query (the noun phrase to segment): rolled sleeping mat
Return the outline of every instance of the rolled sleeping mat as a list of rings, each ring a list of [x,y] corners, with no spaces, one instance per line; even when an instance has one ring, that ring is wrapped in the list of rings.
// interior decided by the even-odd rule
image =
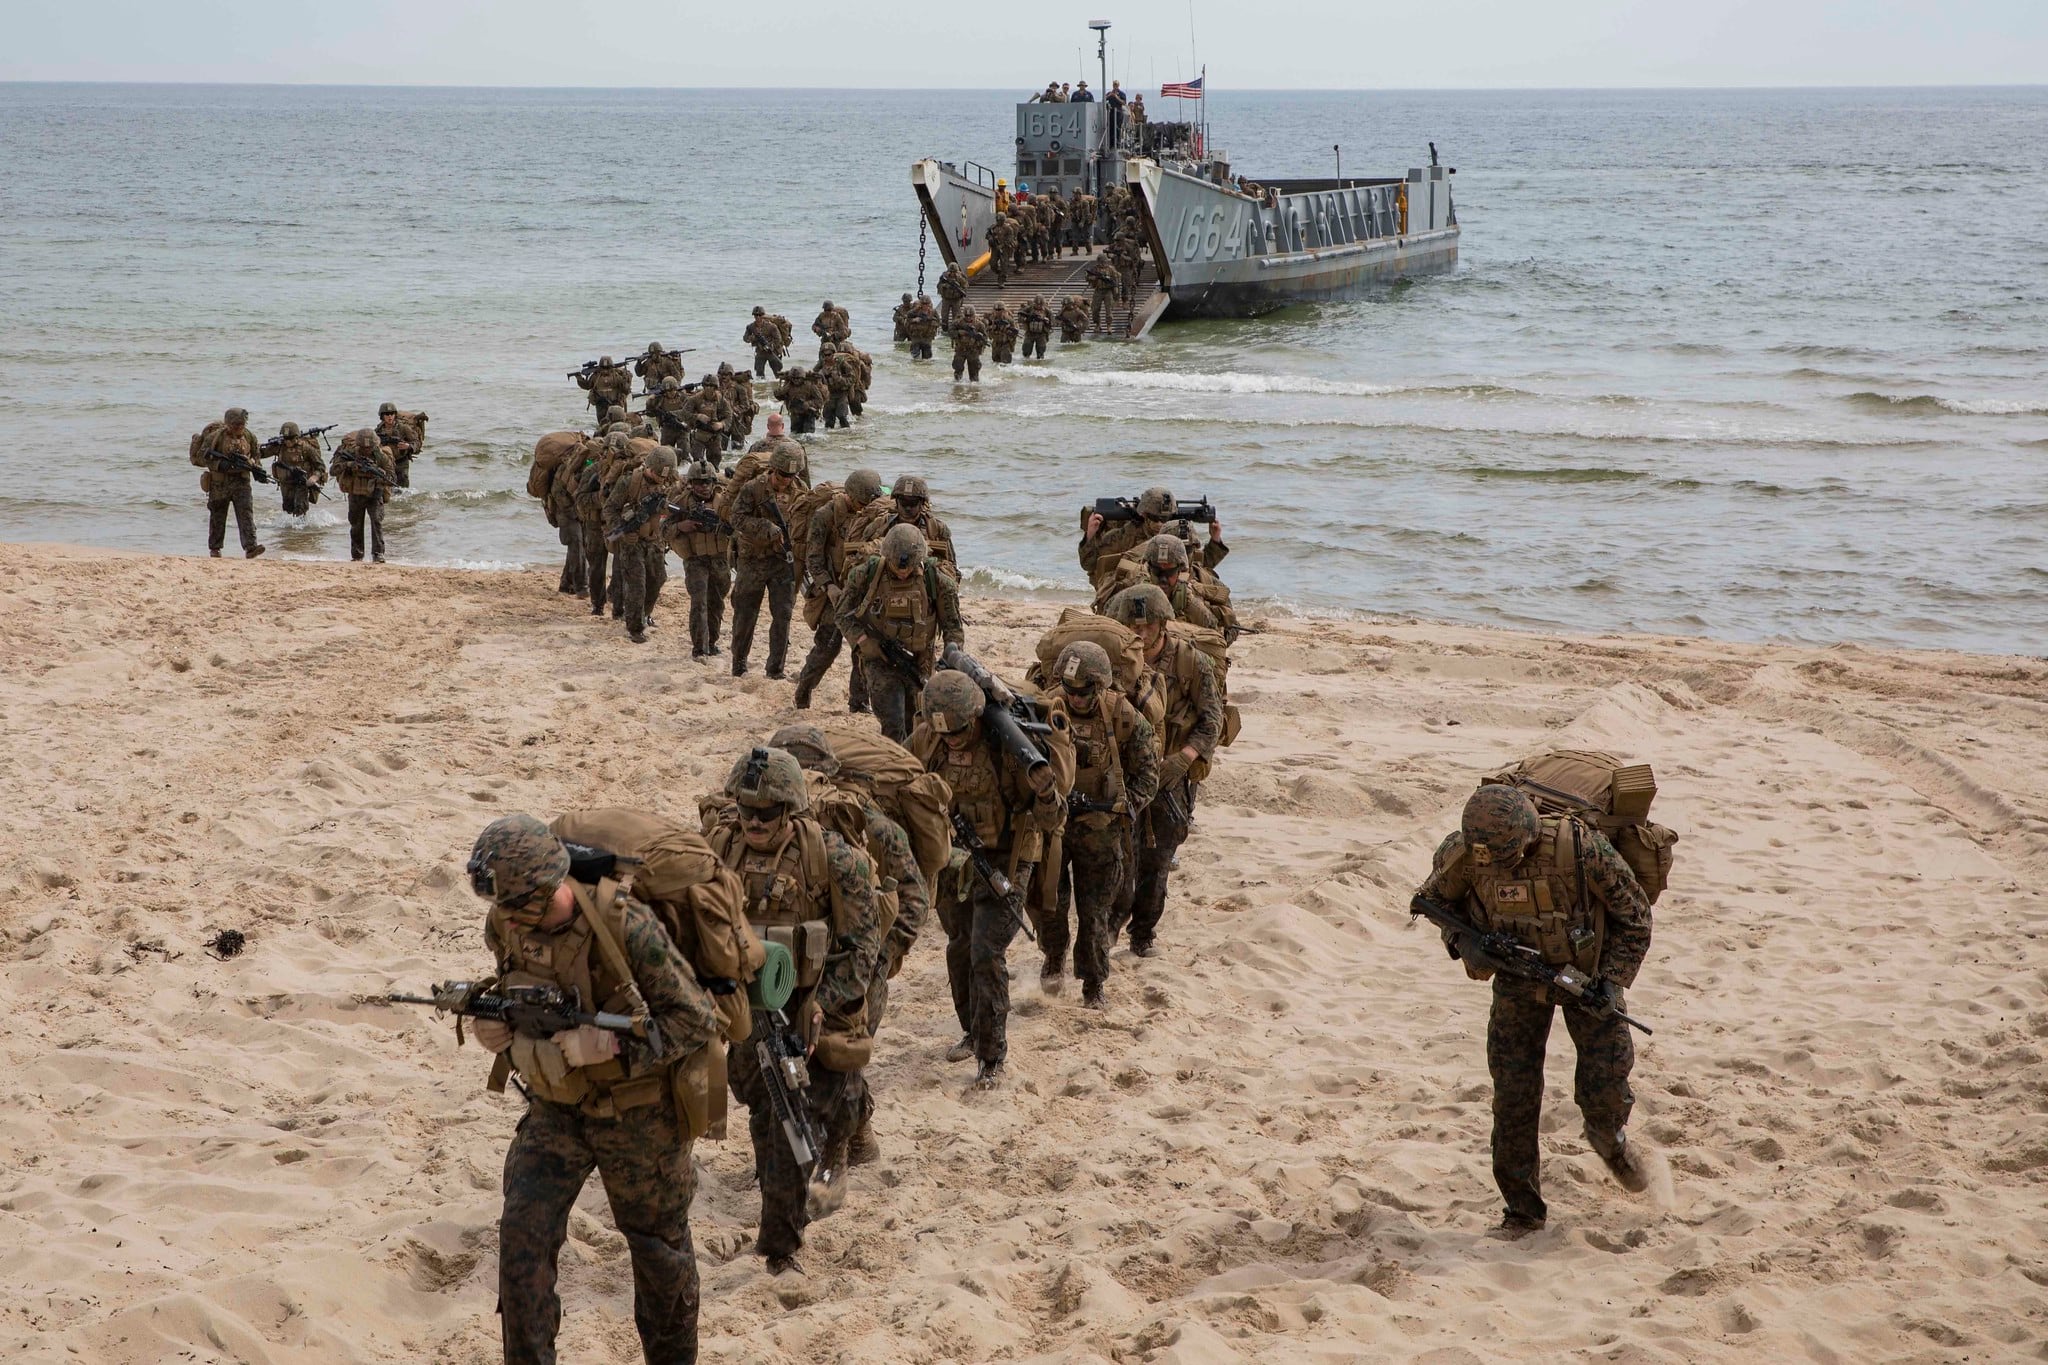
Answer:
[[[794,957],[786,947],[778,943],[763,942],[765,961],[748,989],[750,1003],[756,1008],[780,1011],[796,991],[797,975]]]

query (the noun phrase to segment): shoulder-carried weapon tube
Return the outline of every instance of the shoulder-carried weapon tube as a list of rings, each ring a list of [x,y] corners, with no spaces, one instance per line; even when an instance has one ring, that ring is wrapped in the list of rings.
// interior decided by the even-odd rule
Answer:
[[[1037,707],[1017,694],[970,655],[956,645],[947,647],[940,661],[940,666],[964,673],[980,687],[987,698],[982,718],[985,730],[998,748],[1012,756],[1028,773],[1046,765],[1051,760],[1030,736],[1051,734],[1052,730]]]
[[[1106,524],[1140,520],[1136,500],[1129,498],[1107,497],[1095,499],[1093,512],[1103,518]],[[1172,514],[1161,520],[1187,522],[1206,525],[1213,524],[1217,519],[1216,512],[1206,496],[1198,500],[1177,500]]]

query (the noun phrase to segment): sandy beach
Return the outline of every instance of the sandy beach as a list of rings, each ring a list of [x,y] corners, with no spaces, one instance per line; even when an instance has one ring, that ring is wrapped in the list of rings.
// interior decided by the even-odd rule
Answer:
[[[903,971],[872,1069],[884,1161],[857,1171],[847,1211],[813,1227],[803,1277],[770,1278],[749,1250],[755,1198],[745,1137],[696,1148],[705,1360],[725,1362],[1084,1362],[2048,1360],[2048,897],[2048,664],[2040,660],[1642,637],[1559,638],[1428,623],[1278,620],[1237,647],[1231,682],[1246,728],[1209,785],[1153,960],[1115,955],[1106,1016],[1038,990],[1036,953],[1020,940],[1008,1090],[968,1094],[934,925]],[[161,557],[0,544],[0,779],[16,797],[0,815],[0,1046],[11,1098],[0,1118],[0,1356],[21,1362],[494,1362],[498,1168],[520,1104],[484,1092],[485,1056],[429,1012],[363,998],[488,968],[462,864],[477,829],[498,814],[626,803],[689,818],[742,742],[792,718],[788,687],[690,663],[678,580],[645,648],[551,591],[553,575]],[[1680,858],[1631,1007],[1658,1030],[1638,1046],[1636,1133],[1656,1150],[1649,1194],[1622,1191],[1580,1139],[1563,1030],[1553,1038],[1544,1148],[1551,1226],[1520,1243],[1494,1239],[1483,1031],[1488,998],[1405,913],[1406,899],[1477,776],[1522,753],[1569,743],[1653,761]],[[564,1360],[637,1361],[626,1250],[592,1181],[564,1249]],[[969,597],[969,645],[1015,672],[1056,606]],[[224,928],[249,940],[227,960],[203,946]],[[825,715],[844,705],[843,669],[819,693]]]

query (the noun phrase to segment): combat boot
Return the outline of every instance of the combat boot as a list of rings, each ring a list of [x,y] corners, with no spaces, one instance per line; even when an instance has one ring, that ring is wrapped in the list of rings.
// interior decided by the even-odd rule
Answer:
[[[963,1035],[959,1042],[949,1049],[945,1055],[945,1060],[949,1062],[957,1062],[971,1059],[975,1054],[974,1044],[971,1036]]]
[[[1087,1008],[1100,1010],[1107,1009],[1102,982],[1087,982],[1083,984],[1082,1003]]]
[[[1584,1131],[1587,1141],[1622,1186],[1632,1192],[1640,1193],[1646,1190],[1649,1184],[1648,1174],[1634,1148],[1628,1141],[1625,1129],[1619,1130],[1610,1138],[1603,1138],[1589,1127]]]
[[[262,544],[258,544],[245,551],[245,558],[252,559],[262,556],[266,551],[266,546]],[[382,556],[378,556],[379,560],[381,561]]]
[[[1006,1064],[1000,1061],[984,1061],[980,1063],[976,1079],[973,1083],[974,1088],[981,1091],[990,1091],[1000,1088],[1006,1079]]]
[[[800,679],[793,697],[793,705],[795,709],[801,710],[810,708],[812,697],[812,685],[807,681]]]
[[[881,1150],[872,1126],[872,1112],[864,1114],[859,1126],[850,1140],[847,1151],[848,1165],[855,1166],[873,1164],[881,1159]]]

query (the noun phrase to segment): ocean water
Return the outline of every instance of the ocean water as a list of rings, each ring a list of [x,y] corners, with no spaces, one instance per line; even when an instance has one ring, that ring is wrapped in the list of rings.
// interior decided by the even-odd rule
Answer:
[[[944,364],[914,366],[888,342],[888,308],[917,282],[919,228],[907,167],[923,154],[1003,165],[1014,92],[567,91],[0,85],[0,536],[203,554],[204,512],[185,438],[232,403],[267,436],[282,422],[368,424],[383,398],[431,413],[430,446],[387,518],[395,561],[513,568],[554,562],[559,548],[522,486],[533,439],[585,413],[565,371],[587,358],[663,344],[696,348],[689,370],[746,357],[738,337],[755,302],[807,326],[823,297],[845,304],[878,370],[866,421],[813,442],[815,468],[926,474],[979,587],[1059,596],[1084,586],[1072,550],[1082,502],[1160,482],[1221,504],[1239,597],[1307,613],[1388,612],[1513,625],[2043,652],[2048,593],[2048,88],[1727,92],[1229,93],[1209,102],[1215,139],[1251,177],[1328,173],[1333,142],[1353,175],[1399,173],[1434,139],[1459,176],[1460,268],[1352,302],[1294,308],[1254,321],[1167,323],[1140,344],[1089,343],[955,387]],[[259,487],[259,514],[273,554],[345,557],[346,529],[327,501],[298,525]]]

